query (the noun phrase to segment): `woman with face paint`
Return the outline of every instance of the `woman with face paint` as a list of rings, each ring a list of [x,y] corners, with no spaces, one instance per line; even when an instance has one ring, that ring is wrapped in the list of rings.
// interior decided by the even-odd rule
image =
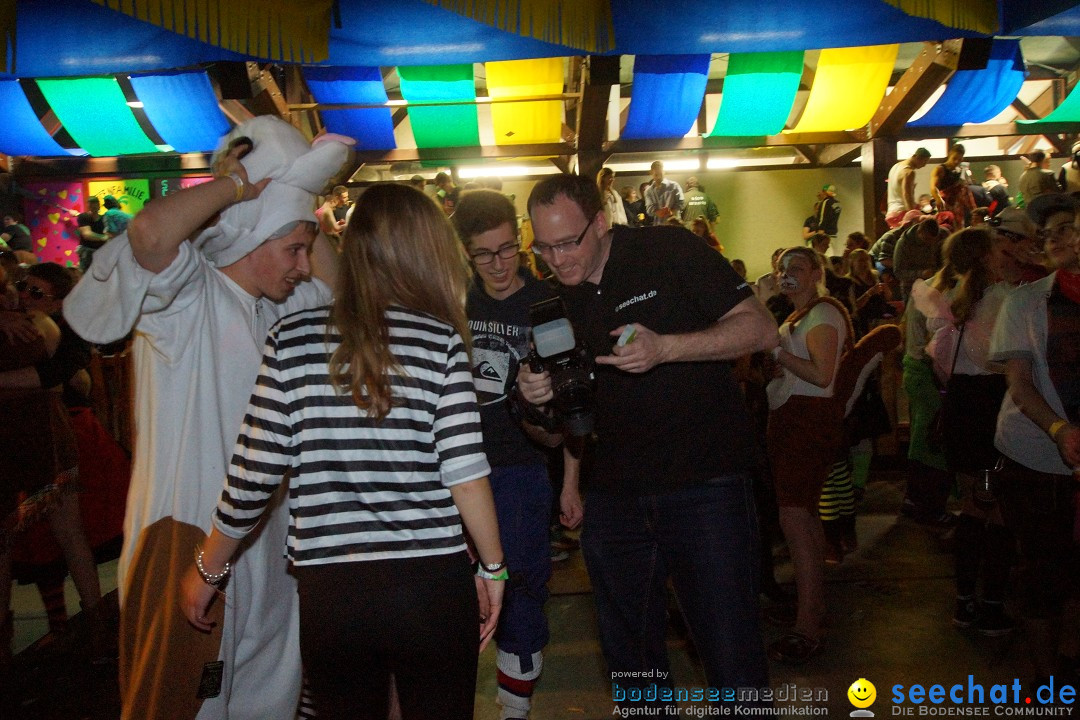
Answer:
[[[798,601],[795,628],[768,647],[770,658],[781,662],[802,663],[815,654],[820,646],[825,609],[824,588],[825,538],[818,512],[819,497],[829,470],[845,448],[842,426],[844,408],[833,399],[833,387],[843,347],[853,337],[850,318],[840,303],[818,292],[824,273],[819,256],[810,248],[797,247],[786,250],[779,260],[781,293],[790,299],[796,309],[779,329],[781,344],[773,353],[777,364],[776,374],[768,389],[770,409],[767,440],[781,524],[794,564]]]

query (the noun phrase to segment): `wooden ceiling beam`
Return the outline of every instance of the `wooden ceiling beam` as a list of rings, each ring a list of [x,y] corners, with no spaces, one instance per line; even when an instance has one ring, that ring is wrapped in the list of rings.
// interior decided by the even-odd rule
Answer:
[[[781,147],[825,145],[840,143],[864,143],[866,138],[857,133],[843,131],[842,132],[808,133],[783,133],[778,135],[748,138],[740,137],[721,137],[717,136],[703,137],[696,136],[679,138],[639,140],[629,140],[621,139],[605,146],[613,153],[643,152],[758,147]]]
[[[1069,154],[1072,142],[1070,137],[1051,133],[1044,133],[1044,138],[1054,147],[1056,154]],[[1010,105],[1024,120],[1039,120],[1043,115],[1017,98]],[[1056,88],[1052,87],[1041,93],[1034,103],[1041,105],[1043,114],[1049,114],[1054,107],[1053,98],[1057,93]]]
[[[581,90],[581,98],[577,114],[576,141],[580,173],[593,178],[611,154],[604,149],[604,141],[608,120],[608,111],[612,87],[618,83],[618,56],[613,59],[596,56],[592,56],[583,72]]]
[[[276,114],[287,122],[293,124],[291,109],[281,89],[268,68],[264,67],[252,81],[253,98],[250,102],[256,114]]]
[[[797,164],[806,164],[817,165],[819,147],[804,144],[801,144],[792,146],[798,156]]]
[[[576,151],[575,147],[562,143],[542,143],[536,144],[481,146],[421,149],[413,148],[402,148],[386,151],[356,151],[358,161],[365,163],[386,163],[428,160],[446,162],[465,160],[499,159],[521,157],[551,157],[572,156]]]
[[[824,147],[818,155],[818,164],[824,166],[834,166],[849,165],[861,152],[863,147],[863,143],[841,143],[839,144],[831,144]]]
[[[949,40],[941,43],[926,42],[921,53],[884,98],[871,120],[869,126],[871,137],[891,136],[901,131],[916,111],[925,104],[938,88],[956,69],[961,47],[961,40]]]
[[[935,127],[906,127],[896,135],[898,139],[911,140],[919,140],[931,138],[961,138],[1044,135],[1048,133],[1068,133],[1076,131],[1076,123],[1058,122],[1034,124],[1007,123],[988,125],[941,126]]]

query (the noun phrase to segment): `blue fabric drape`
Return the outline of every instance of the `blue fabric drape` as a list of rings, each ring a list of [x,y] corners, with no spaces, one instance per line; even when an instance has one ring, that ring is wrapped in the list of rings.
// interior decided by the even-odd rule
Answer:
[[[83,151],[72,152],[64,149],[49,135],[34,112],[17,80],[0,80],[0,108],[3,108],[3,132],[0,132],[0,152],[10,155],[50,156],[85,155]]]
[[[303,74],[308,86],[317,102],[331,104],[385,104],[388,99],[379,67],[304,67]],[[357,141],[357,148],[364,150],[387,150],[396,148],[391,110],[387,108],[357,108],[357,109],[323,110],[319,112],[328,131],[354,137]]]
[[[951,126],[988,121],[1007,107],[1016,98],[1026,76],[1019,41],[1014,39],[994,39],[990,56],[986,69],[957,71],[949,81],[945,90],[931,109],[922,117],[907,124],[918,127]]]
[[[631,100],[626,124],[620,136],[627,139],[666,138],[681,137],[690,131],[698,115],[704,96],[708,74],[710,55],[677,55],[639,56],[635,59],[633,95]]]
[[[849,0],[839,3],[822,0],[709,0],[611,0],[616,47],[610,54],[656,55],[670,53],[759,52],[870,45],[977,36],[974,32],[953,30],[931,20],[909,16],[880,0]],[[17,74],[23,78],[148,71],[189,66],[217,60],[245,60],[249,58],[176,34],[84,0],[29,0],[17,3]],[[367,67],[478,62],[577,55],[565,47],[518,36],[416,0],[377,2],[370,0],[339,0],[341,25],[331,28],[328,65]],[[1004,34],[1076,35],[1059,21],[1075,19],[1070,0],[1001,0]]]
[[[206,73],[200,71],[131,76],[130,80],[137,97],[144,104],[144,111],[155,129],[164,141],[178,152],[207,152],[215,149],[219,138],[230,130],[230,124],[220,109],[217,98]]]

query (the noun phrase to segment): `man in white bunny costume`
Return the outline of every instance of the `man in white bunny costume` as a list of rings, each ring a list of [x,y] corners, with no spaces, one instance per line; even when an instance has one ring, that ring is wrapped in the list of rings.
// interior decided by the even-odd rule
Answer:
[[[132,220],[127,233],[112,240],[96,254],[94,265],[65,302],[64,315],[78,333],[92,342],[113,342],[134,329],[136,440],[118,578],[121,604],[120,673],[123,719],[259,720],[294,717],[301,682],[296,589],[284,558],[288,516],[284,503],[268,515],[260,533],[245,546],[215,607],[216,625],[208,635],[191,627],[178,610],[178,583],[208,532],[230,456],[258,370],[267,329],[284,314],[329,303],[334,272],[334,254],[313,223],[314,197],[348,160],[350,140],[336,136],[311,144],[283,120],[266,116],[247,121],[223,138],[214,162],[214,180],[153,201]]]

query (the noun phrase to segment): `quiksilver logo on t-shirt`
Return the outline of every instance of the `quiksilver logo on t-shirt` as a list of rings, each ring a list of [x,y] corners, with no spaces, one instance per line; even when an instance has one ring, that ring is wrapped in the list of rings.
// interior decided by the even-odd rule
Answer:
[[[618,312],[627,307],[634,304],[657,296],[658,293],[655,289],[650,291],[633,297],[621,303],[615,308],[615,312]]]

